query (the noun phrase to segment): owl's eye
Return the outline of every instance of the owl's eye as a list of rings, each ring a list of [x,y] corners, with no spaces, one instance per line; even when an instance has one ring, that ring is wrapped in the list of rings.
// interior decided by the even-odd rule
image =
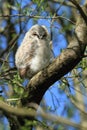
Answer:
[[[43,38],[46,38],[46,34],[45,35],[44,33]]]
[[[38,32],[33,32],[32,35],[38,37],[39,39],[43,39],[46,38],[47,35],[44,33],[43,35],[41,34],[36,33]]]
[[[39,35],[35,32],[34,31],[32,35],[35,37],[38,37],[39,39]]]
[[[37,33],[35,32],[32,34],[35,36],[37,36]]]

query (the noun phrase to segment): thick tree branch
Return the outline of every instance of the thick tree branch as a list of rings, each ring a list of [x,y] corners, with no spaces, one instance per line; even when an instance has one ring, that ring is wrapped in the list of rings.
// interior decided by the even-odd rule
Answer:
[[[47,67],[47,68],[41,71],[31,79],[29,83],[25,92],[26,93],[28,93],[28,96],[27,97],[22,99],[22,103],[23,105],[30,102],[34,102],[38,104],[39,104],[44,94],[49,87],[63,76],[72,70],[81,60],[83,56],[85,48],[87,44],[87,28],[86,24],[84,20],[85,19],[80,16],[78,16],[75,32],[75,36],[72,39],[72,40],[67,48],[67,49],[64,50],[58,58],[54,60],[52,64]]]

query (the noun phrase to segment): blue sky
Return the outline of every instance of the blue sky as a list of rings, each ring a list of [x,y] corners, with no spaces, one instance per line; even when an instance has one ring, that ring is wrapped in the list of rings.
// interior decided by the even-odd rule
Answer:
[[[53,84],[45,94],[44,97],[45,102],[46,100],[46,106],[47,104],[50,109],[52,113],[57,115],[67,117],[67,115],[66,111],[63,110],[65,109],[67,105],[71,105],[71,103],[69,99],[66,95],[64,91],[65,90],[60,90],[59,86],[59,82],[55,82],[57,83]],[[54,22],[52,30],[53,34],[52,43],[53,41],[53,49],[55,57],[57,57],[61,52],[61,50],[65,49],[67,46],[67,41],[66,41],[64,33],[60,33],[61,25],[56,22]],[[20,45],[26,32],[31,28],[31,25],[32,27],[34,23],[33,19],[30,19],[27,23],[25,27],[24,33],[20,35],[19,39],[17,40],[17,44]],[[51,20],[41,19],[40,18],[37,22],[37,24],[44,25],[48,28],[49,34],[51,30],[50,29],[50,24]],[[66,15],[69,19],[70,13],[70,8],[66,8],[64,5],[58,12],[59,15],[62,15],[65,11],[67,15]],[[0,47],[4,49],[7,47],[7,42],[5,37],[1,36],[0,37]],[[79,112],[77,110],[72,119],[73,120],[79,122],[80,120],[79,116]],[[21,8],[25,6],[29,3],[29,0],[24,0],[26,1],[20,0],[16,0],[15,3],[18,1],[20,4],[20,1],[22,1]],[[20,32],[20,28],[18,23],[15,27],[16,32],[18,33]],[[5,27],[6,25],[5,19],[1,25],[0,23],[0,27]],[[10,59],[9,57],[10,61],[13,61],[13,58],[11,53]],[[19,12],[15,10],[11,13],[16,14]],[[13,23],[17,18],[13,17],[12,20]],[[55,4],[55,9],[59,8],[58,7],[58,3],[56,6]],[[10,63],[10,64],[12,68],[14,64]],[[74,92],[73,88],[72,90],[71,89],[72,93]],[[23,22],[21,26],[24,26],[24,24]],[[73,85],[71,81],[71,86]],[[36,4],[35,6],[32,8],[35,8]],[[57,108],[56,110],[54,109]],[[54,104],[53,102],[54,100]]]

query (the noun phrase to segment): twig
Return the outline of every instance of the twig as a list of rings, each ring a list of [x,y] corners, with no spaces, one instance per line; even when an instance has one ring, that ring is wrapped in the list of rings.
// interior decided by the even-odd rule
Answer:
[[[77,7],[70,2],[66,2],[64,1],[63,5],[66,6],[74,8],[75,8]],[[60,0],[51,0],[53,1],[48,0],[48,2],[51,2],[61,4],[63,2]]]
[[[85,13],[81,7],[77,2],[76,0],[70,0],[70,2],[71,2],[76,6],[80,13],[86,24],[87,24],[87,17]]]
[[[14,15],[0,15],[0,17],[18,17],[16,16],[21,17],[26,17],[35,18],[39,19],[37,18],[44,19],[56,19],[61,18],[66,20],[70,22],[75,25],[75,23],[69,19],[63,16],[54,16],[56,17],[52,16],[54,17],[46,16],[47,17],[41,16],[36,16],[30,15],[20,14],[16,14]]]

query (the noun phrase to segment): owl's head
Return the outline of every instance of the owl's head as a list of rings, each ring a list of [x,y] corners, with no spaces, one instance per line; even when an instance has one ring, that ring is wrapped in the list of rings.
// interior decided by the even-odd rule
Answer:
[[[33,36],[43,40],[44,39],[50,39],[50,36],[46,27],[44,26],[42,26],[37,24],[33,26],[29,31],[29,33]]]

